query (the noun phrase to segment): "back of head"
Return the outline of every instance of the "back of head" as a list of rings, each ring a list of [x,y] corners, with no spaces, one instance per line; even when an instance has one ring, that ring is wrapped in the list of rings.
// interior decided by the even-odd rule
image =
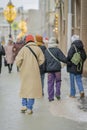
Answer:
[[[48,43],[49,41],[50,40],[46,37],[43,39],[44,43]]]
[[[51,37],[49,40],[49,44],[56,43],[56,38],[55,37]]]
[[[32,35],[28,35],[25,37],[25,41],[26,43],[30,42],[34,42],[35,40],[34,41],[34,36]]]
[[[51,37],[49,40],[48,45],[48,47],[57,47],[58,45],[57,39],[55,37]]]
[[[74,35],[71,37],[71,41],[73,44],[74,41],[79,40],[79,35]]]
[[[9,38],[8,41],[9,44],[13,43],[13,39],[11,38]]]
[[[42,45],[43,43],[43,37],[40,35],[36,35],[35,37],[37,45]]]

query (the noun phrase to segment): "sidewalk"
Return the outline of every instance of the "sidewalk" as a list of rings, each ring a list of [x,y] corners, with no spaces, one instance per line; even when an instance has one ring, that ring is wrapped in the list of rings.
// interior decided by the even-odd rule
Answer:
[[[83,112],[85,111],[79,109],[78,106],[79,105],[78,98],[78,93],[76,99],[73,99],[69,98],[69,76],[66,72],[64,68],[62,71],[62,78],[61,95],[61,99],[59,102],[56,98],[53,102],[49,102],[47,96],[47,77],[45,80],[45,95],[42,99],[38,100],[36,100],[34,108],[34,113],[31,115],[27,115],[20,113],[21,103],[20,105],[19,90],[20,82],[19,75],[16,70],[16,66],[14,64],[13,69],[13,71],[10,75],[8,72],[7,68],[3,66],[2,70],[2,74],[0,76],[0,117],[0,129],[3,130],[87,130],[87,112]],[[84,84],[86,91],[86,95],[87,93],[87,88],[86,90],[87,83],[86,79],[84,77],[83,82],[84,80]]]

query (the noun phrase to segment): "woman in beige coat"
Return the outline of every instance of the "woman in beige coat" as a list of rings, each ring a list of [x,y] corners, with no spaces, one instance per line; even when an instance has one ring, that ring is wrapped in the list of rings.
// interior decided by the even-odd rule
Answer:
[[[32,114],[33,105],[35,100],[35,98],[41,98],[42,96],[42,89],[40,76],[39,65],[41,65],[44,61],[44,57],[43,53],[39,47],[38,47],[34,41],[34,37],[32,35],[28,35],[25,40],[26,40],[27,45],[26,45],[21,49],[16,57],[16,64],[19,68],[20,72],[21,85],[20,92],[20,96],[22,99],[22,106],[23,106],[21,110],[23,112],[25,112],[29,114]],[[33,54],[29,49],[29,48],[25,46],[29,46],[35,53],[37,57],[37,60],[36,58]]]

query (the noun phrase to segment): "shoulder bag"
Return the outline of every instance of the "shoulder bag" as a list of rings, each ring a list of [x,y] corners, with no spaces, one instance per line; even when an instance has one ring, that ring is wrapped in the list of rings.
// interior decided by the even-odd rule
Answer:
[[[58,62],[61,62],[49,51],[51,50],[47,49],[50,55]]]
[[[28,46],[26,46],[33,54],[35,57],[38,63],[38,59],[34,51]]]

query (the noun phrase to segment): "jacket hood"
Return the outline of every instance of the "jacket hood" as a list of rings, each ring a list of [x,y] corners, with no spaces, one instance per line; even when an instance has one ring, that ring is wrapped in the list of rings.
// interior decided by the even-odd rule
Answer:
[[[73,44],[79,49],[83,49],[83,44],[81,40],[75,40],[72,44],[73,46]]]

